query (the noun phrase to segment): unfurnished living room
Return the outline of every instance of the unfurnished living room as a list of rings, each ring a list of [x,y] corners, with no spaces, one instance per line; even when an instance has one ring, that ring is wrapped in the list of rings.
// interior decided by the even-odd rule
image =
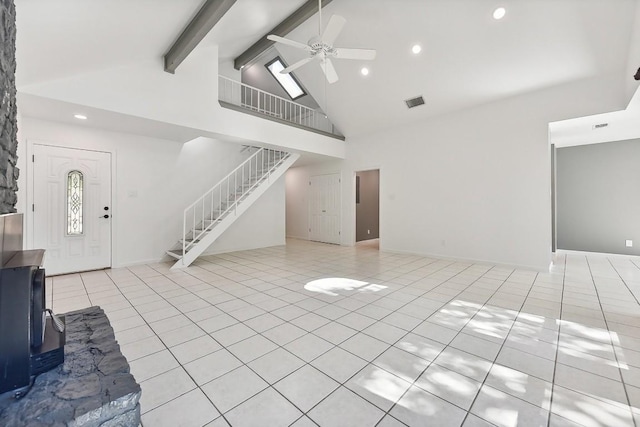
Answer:
[[[152,427],[289,426],[640,427],[640,0],[3,0],[0,6],[0,81],[3,92],[0,110],[0,426],[134,426]]]

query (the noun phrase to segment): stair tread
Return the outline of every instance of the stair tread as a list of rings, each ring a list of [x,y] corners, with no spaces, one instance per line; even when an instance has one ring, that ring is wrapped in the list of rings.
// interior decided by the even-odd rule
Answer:
[[[165,252],[170,256],[179,260],[182,259],[183,255],[182,253],[182,249],[179,249],[175,250],[169,250]]]

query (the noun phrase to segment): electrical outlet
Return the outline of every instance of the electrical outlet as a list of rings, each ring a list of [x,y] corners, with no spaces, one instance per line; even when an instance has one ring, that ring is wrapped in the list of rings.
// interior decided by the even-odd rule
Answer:
[[[368,236],[369,235],[371,234],[371,233],[369,229],[367,231]]]
[[[625,243],[626,247],[630,248],[633,247],[633,241],[631,240],[626,240]]]

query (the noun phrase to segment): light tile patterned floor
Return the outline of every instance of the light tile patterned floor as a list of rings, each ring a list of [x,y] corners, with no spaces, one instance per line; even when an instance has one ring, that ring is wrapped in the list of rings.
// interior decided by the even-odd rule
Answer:
[[[56,313],[98,304],[106,310],[135,377],[142,384],[142,420],[144,427],[181,426],[464,426],[640,426],[640,258],[560,253],[549,273],[378,252],[368,246],[344,247],[291,240],[284,246],[202,258],[193,266],[180,272],[169,272],[170,264],[155,264],[49,278],[49,297]]]

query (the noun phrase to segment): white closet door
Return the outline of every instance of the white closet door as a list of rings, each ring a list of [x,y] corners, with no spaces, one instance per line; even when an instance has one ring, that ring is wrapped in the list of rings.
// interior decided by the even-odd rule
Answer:
[[[336,244],[340,244],[341,220],[340,200],[341,190],[341,185],[340,174],[311,176],[310,180],[309,216],[310,220],[309,240]]]

